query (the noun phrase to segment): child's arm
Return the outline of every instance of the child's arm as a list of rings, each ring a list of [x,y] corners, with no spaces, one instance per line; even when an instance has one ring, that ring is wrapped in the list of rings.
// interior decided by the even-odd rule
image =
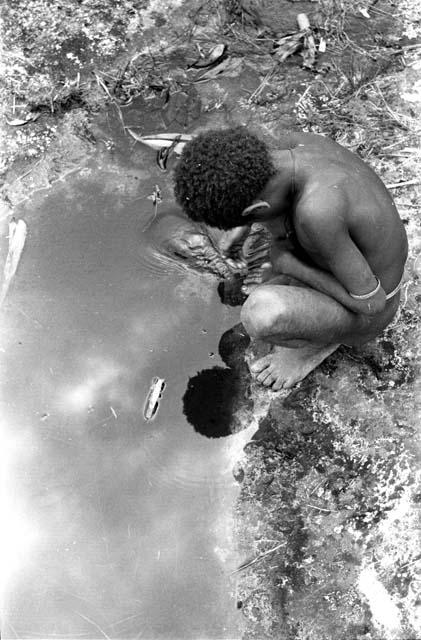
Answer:
[[[273,273],[280,273],[294,277],[310,287],[328,295],[335,299],[348,309],[356,313],[360,313],[369,315],[373,315],[381,311],[384,307],[382,298],[385,293],[379,295],[379,300],[377,300],[377,295],[370,299],[366,300],[358,300],[354,299],[340,282],[331,274],[321,269],[303,262],[297,258],[294,254],[285,252],[279,256],[273,265]]]
[[[310,286],[334,298],[353,312],[369,315],[375,315],[384,309],[386,302],[386,294],[363,255],[350,236],[346,223],[346,211],[340,210],[344,205],[339,201],[331,201],[325,196],[323,204],[316,207],[314,202],[311,210],[300,211],[297,233],[298,241],[305,251],[314,261],[313,265],[306,264],[291,254],[279,255],[277,269],[301,279]],[[316,267],[319,261],[326,266],[326,270]]]
[[[250,231],[250,225],[245,225],[247,226],[236,227],[230,230],[224,232],[218,241],[217,246],[222,255],[227,261],[227,263],[241,270],[247,269],[247,264],[242,253],[243,244]]]

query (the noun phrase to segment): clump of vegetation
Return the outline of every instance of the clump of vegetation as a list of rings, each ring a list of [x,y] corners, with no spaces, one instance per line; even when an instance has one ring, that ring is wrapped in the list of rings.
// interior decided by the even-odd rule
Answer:
[[[97,69],[107,70],[129,46],[130,39],[141,26],[141,12],[146,4],[146,0],[118,0],[108,3],[97,0],[86,0],[54,2],[47,0],[8,0],[3,4],[1,15],[2,37],[2,63],[0,71],[1,95],[0,111],[9,124],[3,135],[1,166],[3,171],[17,159],[40,156],[54,137],[56,124],[47,118],[38,119],[34,116],[44,113],[54,116],[60,116],[74,109],[95,110],[103,104],[105,95],[103,89],[99,87]],[[20,128],[26,121],[35,123]]]
[[[9,108],[17,109],[24,105],[48,105],[54,112],[54,106],[59,105],[64,110],[82,101],[82,89],[96,67],[113,60],[127,47],[128,35],[136,30],[140,23],[140,11],[144,3],[134,0],[118,0],[109,4],[95,0],[81,0],[76,3],[65,0],[59,3],[51,3],[46,0],[8,1],[3,7],[2,15],[3,47],[5,65],[2,75],[3,92],[9,97]]]
[[[116,0],[112,3],[107,3],[97,0],[80,0],[74,3],[67,0],[52,3],[45,0],[10,0],[4,6],[2,15],[4,41],[11,53],[21,51],[27,66],[38,73],[50,75],[57,80],[74,75],[82,71],[89,71],[98,60],[112,57],[127,44],[127,33],[137,28],[140,22],[140,11],[146,4],[137,0]]]

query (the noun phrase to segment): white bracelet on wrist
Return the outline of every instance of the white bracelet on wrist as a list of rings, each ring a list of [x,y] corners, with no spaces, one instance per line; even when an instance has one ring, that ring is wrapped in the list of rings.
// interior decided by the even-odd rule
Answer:
[[[349,291],[349,295],[354,299],[359,300],[366,300],[375,296],[380,289],[381,288],[381,284],[379,279],[375,276],[374,276],[377,282],[377,284],[375,288],[370,292],[366,294],[359,295],[350,293]]]

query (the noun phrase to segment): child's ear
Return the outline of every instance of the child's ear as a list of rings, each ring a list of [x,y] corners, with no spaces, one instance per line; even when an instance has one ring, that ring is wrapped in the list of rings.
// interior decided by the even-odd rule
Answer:
[[[247,216],[253,211],[260,208],[270,208],[270,204],[265,201],[258,201],[245,208],[241,214],[241,217],[245,217]]]

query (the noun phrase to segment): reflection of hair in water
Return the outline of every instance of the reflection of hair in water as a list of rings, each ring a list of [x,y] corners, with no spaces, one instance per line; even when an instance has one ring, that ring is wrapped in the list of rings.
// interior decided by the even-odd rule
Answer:
[[[235,412],[240,406],[251,403],[245,398],[248,388],[248,381],[231,369],[217,366],[211,369],[205,369],[189,380],[186,391],[183,397],[183,410],[187,419],[197,432],[212,438],[227,436],[233,433],[233,424],[235,420]]]
[[[222,335],[219,342],[218,349],[219,355],[226,365],[237,370],[247,377],[248,375],[248,368],[244,359],[245,352],[250,343],[250,338],[246,332],[242,323],[238,323],[238,324],[226,331]]]

